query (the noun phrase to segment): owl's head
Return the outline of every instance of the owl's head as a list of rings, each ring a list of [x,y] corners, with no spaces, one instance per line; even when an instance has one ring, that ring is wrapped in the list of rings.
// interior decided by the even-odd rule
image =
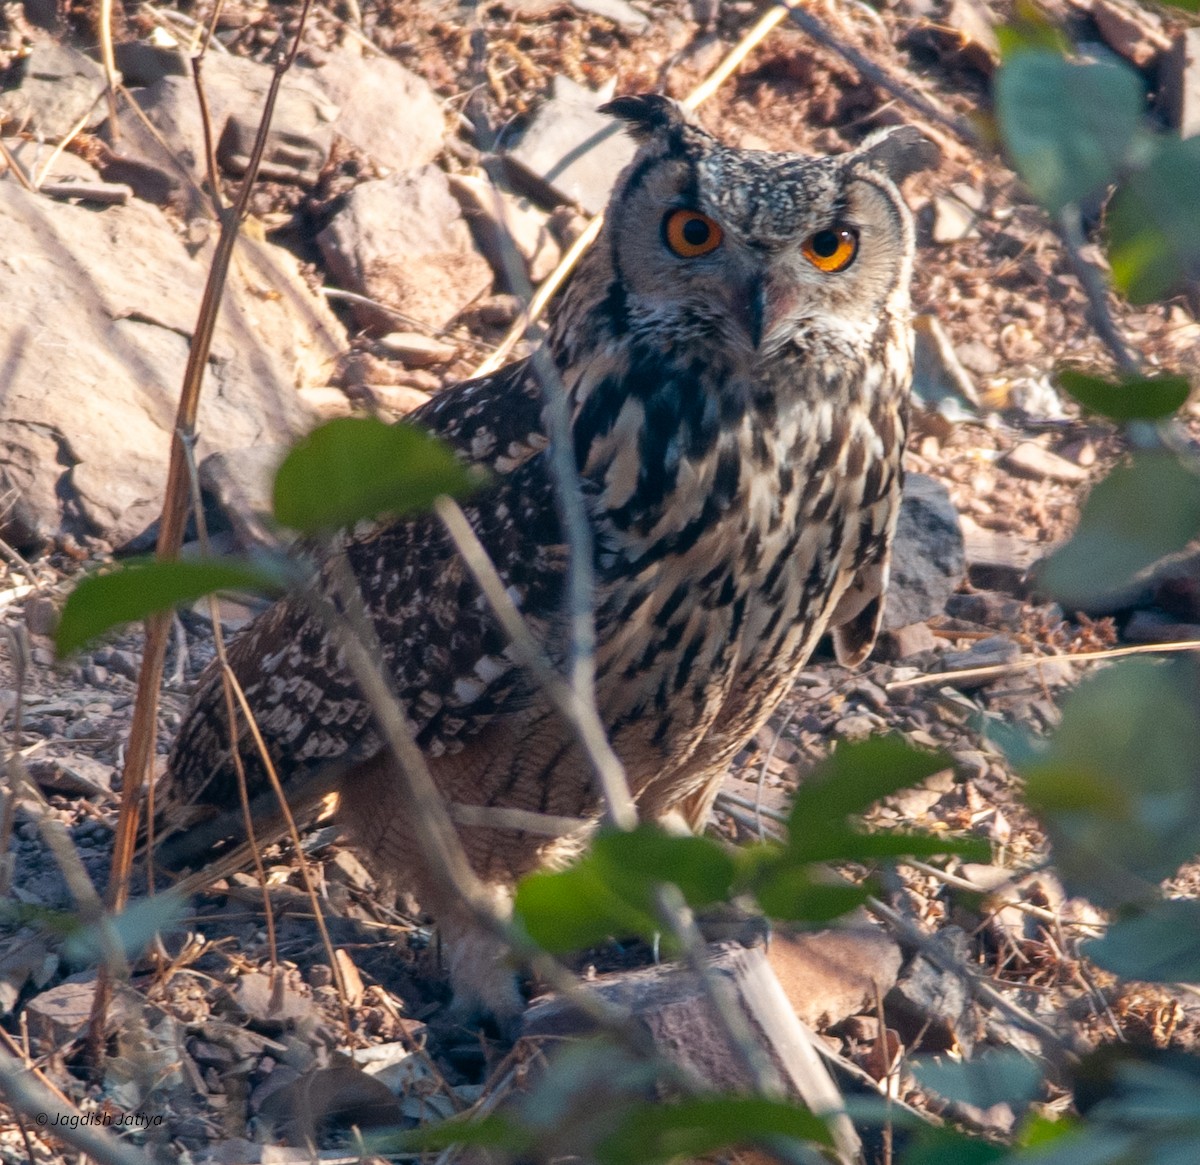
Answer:
[[[703,337],[742,349],[751,357],[770,353],[792,336],[818,325],[839,344],[868,344],[883,318],[906,312],[914,242],[911,216],[896,187],[908,175],[934,163],[938,150],[910,126],[880,132],[851,152],[831,158],[728,148],[687,120],[679,106],[663,96],[618,97],[603,109],[624,121],[642,146],[613,189],[597,258],[630,331]]]

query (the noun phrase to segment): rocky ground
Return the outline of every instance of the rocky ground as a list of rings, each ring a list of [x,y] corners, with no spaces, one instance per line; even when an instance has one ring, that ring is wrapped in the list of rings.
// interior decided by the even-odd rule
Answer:
[[[142,643],[136,632],[59,664],[47,638],[71,581],[98,559],[150,545],[160,503],[174,403],[215,234],[209,172],[231,200],[244,171],[272,61],[295,28],[298,8],[230,0],[201,68],[211,127],[211,159],[185,54],[199,43],[208,8],[146,6],[123,13],[113,36],[123,84],[112,125],[90,7],[28,2],[1,11],[0,289],[4,390],[0,395],[0,613],[9,650],[0,654],[0,707],[29,782],[14,792],[0,951],[0,1038],[85,1111],[144,1112],[164,1118],[143,1136],[162,1160],[258,1161],[264,1139],[336,1145],[372,1119],[413,1122],[466,1109],[511,1083],[514,1062],[501,1043],[447,1027],[436,944],[412,902],[387,900],[328,828],[304,844],[349,996],[344,1013],[293,854],[270,850],[266,875],[281,977],[273,995],[261,889],[244,873],[219,881],[116,998],[106,1071],[90,1077],[80,1040],[95,984],[44,922],[48,911],[75,910],[106,877]],[[850,941],[777,936],[769,956],[798,1013],[850,1067],[923,1104],[899,1063],[910,1052],[1038,1043],[993,1002],[969,995],[928,956],[928,943],[976,968],[1000,994],[1065,1038],[1136,1037],[1191,1048],[1200,1018],[1195,996],[1119,983],[1080,963],[1073,944],[1102,921],[1086,903],[1065,899],[989,722],[1044,733],[1058,722],[1060,697],[1092,664],[1067,658],[1118,644],[1200,637],[1200,586],[1194,565],[1150,581],[1120,609],[1067,613],[1037,595],[1035,564],[1070,532],[1086,490],[1123,452],[1119,434],[1060,399],[1049,375],[1062,361],[1108,366],[1070,257],[1000,158],[957,141],[942,119],[986,112],[1000,6],[954,0],[896,0],[877,12],[857,4],[817,4],[835,47],[821,47],[785,22],[698,111],[708,129],[742,147],[840,151],[882,124],[917,123],[943,146],[942,166],[910,184],[921,235],[913,296],[921,319],[908,511],[886,634],[874,659],[854,674],[818,658],[730,776],[712,828],[732,840],[771,831],[791,789],[834,743],[889,729],[950,751],[957,767],[875,809],[872,824],[969,831],[994,843],[993,866],[904,866],[889,899],[909,928]],[[286,78],[210,362],[196,458],[219,545],[252,544],[264,455],[319,417],[370,410],[396,417],[479,366],[515,320],[488,174],[502,175],[507,220],[529,281],[544,279],[603,199],[630,146],[615,136],[564,168],[561,155],[600,128],[595,94],[656,89],[686,97],[761,15],[756,3],[513,0],[477,7],[353,1],[313,10],[298,61]],[[1164,93],[1175,27],[1119,0],[1093,0],[1060,11],[1078,39],[1131,60]],[[1136,311],[1108,303],[1127,342],[1153,367],[1195,369],[1200,343],[1194,305],[1182,299]],[[159,717],[160,757],[179,722],[192,680],[214,651],[206,617],[185,611],[176,627]],[[63,1144],[36,1127],[0,1123],[3,1160],[56,1160]],[[920,114],[846,62],[847,45],[928,107]],[[1003,1134],[1013,1113],[962,1111],[956,1117]],[[591,960],[602,972],[638,955],[605,951]],[[64,846],[81,860],[66,877],[52,855]],[[233,630],[250,612],[233,602],[222,613]],[[840,943],[832,974],[821,941]],[[1195,407],[1180,425],[1200,435]]]

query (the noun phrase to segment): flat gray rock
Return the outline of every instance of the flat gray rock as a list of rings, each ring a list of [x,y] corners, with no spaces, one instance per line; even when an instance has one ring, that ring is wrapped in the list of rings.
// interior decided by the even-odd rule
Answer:
[[[190,256],[161,212],[141,202],[96,211],[30,194],[13,182],[0,183],[0,268],[0,345],[5,367],[5,391],[0,400],[0,492],[16,499],[0,520],[0,536],[21,547],[38,546],[60,534],[101,537],[119,547],[145,530],[159,514],[178,395],[208,268],[211,245]],[[312,422],[297,398],[297,387],[324,383],[346,341],[341,325],[303,283],[294,258],[280,248],[243,239],[238,247],[218,322],[200,408],[197,458],[220,449],[289,440]]]
[[[603,211],[616,177],[636,152],[636,146],[617,121],[596,110],[608,98],[560,76],[555,78],[552,97],[538,109],[517,143],[504,154],[513,183],[545,203],[573,202],[592,215]]]
[[[0,122],[12,132],[27,130],[52,140],[64,137],[85,117],[85,128],[95,128],[108,117],[107,104],[101,100],[106,86],[103,70],[97,63],[78,51],[62,45],[40,44],[10,69],[5,79],[5,91],[0,94]]]
[[[492,269],[475,248],[470,231],[444,173],[433,164],[356,186],[348,195],[343,207],[316,240],[331,274],[341,286],[381,302],[423,324],[442,329],[471,302],[491,289]],[[354,305],[355,316],[364,327],[395,331],[396,318],[366,305]]]
[[[262,174],[266,179],[313,183],[332,149],[334,121],[339,111],[307,74],[295,69],[287,74],[280,88],[265,152]],[[227,55],[209,54],[202,65],[202,77],[219,163],[226,172],[237,176],[243,173],[261,116],[264,101],[274,70],[254,61]],[[163,76],[133,95],[144,113],[198,184],[206,178],[203,125],[191,72],[167,71],[178,55],[168,53],[162,58]],[[130,109],[121,112],[121,152],[173,175],[175,168]]]
[[[388,57],[377,55],[363,56],[356,48],[348,46],[336,49],[320,67],[310,70],[296,69],[297,76],[309,79],[339,109],[332,130],[386,170],[411,170],[434,160],[442,148],[446,122],[439,99],[425,80]]]

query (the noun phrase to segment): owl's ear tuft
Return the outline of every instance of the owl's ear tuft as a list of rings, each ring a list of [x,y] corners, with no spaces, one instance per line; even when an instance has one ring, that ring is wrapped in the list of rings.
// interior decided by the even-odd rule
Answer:
[[[937,167],[941,157],[941,151],[935,143],[921,134],[915,127],[905,125],[881,130],[867,138],[854,152],[854,158],[884,172],[897,183],[918,172]]]
[[[642,94],[618,97],[599,107],[599,111],[626,122],[626,129],[637,141],[642,142],[674,128],[688,124],[682,108],[674,100],[658,94]]]

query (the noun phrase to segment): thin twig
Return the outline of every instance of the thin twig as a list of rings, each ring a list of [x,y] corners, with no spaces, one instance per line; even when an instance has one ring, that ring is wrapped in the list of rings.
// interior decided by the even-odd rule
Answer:
[[[555,838],[579,834],[593,827],[595,823],[591,819],[556,815],[499,806],[485,806],[451,802],[447,806],[450,817],[457,824],[472,827],[517,831],[533,835]]]
[[[715,972],[706,954],[705,943],[697,927],[691,910],[678,887],[668,882],[654,887],[658,919],[682,949],[686,963],[703,988],[727,1043],[758,1094],[765,1096],[779,1096],[785,1093],[782,1080],[728,989],[726,982]]]
[[[188,356],[173,433],[156,556],[160,561],[175,559],[181,546],[189,505],[186,438],[194,434],[201,390],[222,296],[241,222],[247,213],[283,78],[298,54],[312,0],[303,0],[291,51],[275,66],[251,156],[235,205],[224,214]],[[155,747],[157,708],[171,618],[166,613],[152,616],[146,622],[146,639],[123,772],[122,802],[117,826],[108,894],[109,910],[120,911],[127,900],[139,824],[139,799],[145,783],[151,778]],[[101,966],[89,1028],[87,1057],[97,1069],[103,1058],[105,1018],[112,989],[105,969]]]
[[[205,49],[191,59],[191,68],[200,116],[204,148],[204,156],[210,196],[219,215],[224,205],[218,173],[212,122],[202,71]]]
[[[348,1042],[353,1042],[355,1037],[351,1022],[346,984],[318,900],[310,866],[304,855],[299,831],[265,741],[241,685],[229,664],[225,660],[222,670],[224,681],[236,697],[272,788],[275,794],[298,860],[298,866],[305,889],[314,909],[314,919],[337,989],[342,1016]],[[244,811],[249,819],[248,802],[243,800]],[[260,867],[260,877],[265,890],[265,876]],[[249,822],[251,834],[253,837],[253,823]]]
[[[43,584],[33,567],[22,555],[4,540],[0,538],[0,557],[4,558],[10,565],[25,575],[34,589],[40,590]]]
[[[9,641],[9,654],[13,669],[15,686],[11,743],[5,765],[7,788],[0,816],[0,895],[7,897],[10,887],[14,860],[12,856],[11,839],[20,791],[25,787],[27,776],[21,755],[25,693],[28,676],[30,655],[27,631],[23,624],[3,629]]]
[[[215,217],[219,216],[217,206],[212,198],[197,182],[190,167],[184,165],[162,134],[141,107],[133,93],[123,85],[117,90],[146,131],[160,148],[168,161],[190,187],[199,202],[213,207]]]
[[[995,909],[1014,908],[1039,921],[1058,927],[1070,926],[1080,930],[1089,937],[1098,937],[1104,933],[1104,928],[1095,925],[1065,920],[1051,910],[1008,896],[997,897],[997,893],[960,876],[952,874],[922,861],[910,857],[899,859],[900,863],[937,880],[948,886],[968,892],[985,896],[994,900]],[[1028,872],[1014,871],[1011,881],[1030,876]]]
[[[921,955],[940,969],[955,975],[976,995],[1002,1010],[1015,1022],[1040,1040],[1044,1049],[1058,1056],[1074,1057],[1086,1050],[1078,1039],[1065,1037],[1056,1032],[1026,1009],[1011,1000],[982,976],[935,942],[932,938],[877,898],[871,896],[866,903],[866,908],[887,925],[908,945],[917,948]]]
[[[112,142],[115,146],[120,140],[120,129],[117,113],[116,90],[122,79],[116,68],[113,41],[112,13],[114,0],[100,0],[99,25],[99,35],[102,63],[106,81],[105,93],[109,108],[109,125]]]
[[[37,193],[36,188],[5,142],[0,138],[0,155],[3,159],[21,186],[29,193]]]
[[[845,59],[866,81],[890,94],[925,118],[947,129],[961,140],[977,148],[983,145],[980,136],[966,120],[942,109],[928,98],[877,65],[858,48],[840,39],[820,20],[804,8],[798,5],[787,7],[787,16],[814,41]]]
[[[230,742],[230,756],[234,766],[247,841],[251,848],[257,881],[261,890],[269,956],[273,977],[277,972],[279,963],[274,914],[267,886],[266,872],[261,850],[256,840],[244,765],[239,743],[237,696],[234,689],[237,680],[228,659],[220,617],[218,596],[208,595],[209,615],[216,655],[220,668]],[[193,440],[185,439],[183,443],[186,454],[193,519],[202,551],[207,556],[210,552],[210,542]],[[148,804],[147,851],[152,853],[154,845],[153,834],[154,810],[152,799]],[[342,979],[337,968],[331,965],[331,971],[340,993],[343,987]],[[314,912],[320,913],[315,894],[313,900]],[[298,861],[305,862],[304,853],[298,852]],[[270,764],[270,757],[263,756],[264,765]],[[150,793],[152,798],[155,786],[151,782]],[[261,739],[255,728],[255,740]]]
[[[345,289],[323,286],[317,290],[325,298],[341,300],[370,307],[394,317],[411,328],[420,332],[456,343],[469,345],[490,353],[494,351],[496,346],[479,339],[466,332],[434,327],[379,300]]]
[[[106,94],[98,96],[85,113],[81,115],[51,151],[46,161],[33,179],[34,186],[40,191],[43,187],[50,169],[72,141],[83,131],[91,118],[95,106],[103,96],[108,95],[110,100],[115,101],[110,91],[106,90]],[[110,119],[115,120],[115,104],[110,110]]]
[[[1007,663],[917,676],[888,682],[884,686],[888,691],[911,687],[942,683],[953,685],[956,680],[993,677],[1056,663],[1087,663],[1136,655],[1200,650],[1200,640],[1182,640],[1151,644],[1139,644],[1116,648],[1070,654],[1028,657]]]

